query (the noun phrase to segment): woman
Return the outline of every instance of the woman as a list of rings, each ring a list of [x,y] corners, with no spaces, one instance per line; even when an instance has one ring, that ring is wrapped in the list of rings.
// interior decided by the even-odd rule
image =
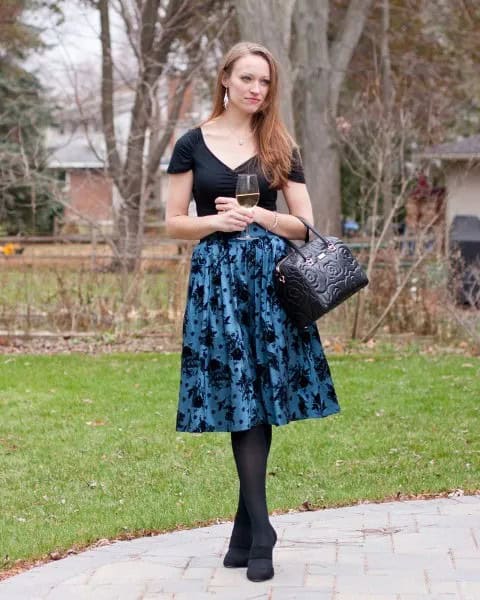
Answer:
[[[174,238],[200,240],[193,250],[183,333],[180,393],[176,430],[190,432],[231,431],[231,441],[240,484],[238,505],[228,551],[224,559],[225,567],[247,567],[247,577],[254,582],[273,578],[272,552],[277,536],[269,521],[265,485],[267,460],[271,443],[272,425],[282,425],[294,420],[325,417],[340,410],[316,326],[301,330],[291,322],[278,302],[273,285],[273,272],[276,262],[288,253],[288,245],[283,238],[303,239],[306,228],[294,214],[312,222],[312,211],[298,151],[280,119],[278,100],[278,67],[270,52],[260,45],[241,41],[228,52],[218,75],[212,114],[202,125],[187,132],[177,141],[168,169],[170,175],[166,220],[168,235]],[[259,204],[252,209],[240,207],[235,198],[236,179],[239,173],[257,173],[260,195]],[[283,192],[290,214],[278,214],[275,209],[278,189]],[[255,239],[249,241],[237,239],[248,225]],[[198,216],[188,216],[188,209],[192,191]]]

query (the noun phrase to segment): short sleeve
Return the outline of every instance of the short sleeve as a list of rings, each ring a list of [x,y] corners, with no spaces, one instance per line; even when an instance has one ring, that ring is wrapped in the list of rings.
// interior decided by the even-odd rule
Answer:
[[[295,148],[292,154],[292,158],[291,169],[287,177],[289,180],[300,183],[305,183],[305,179],[303,166],[301,158],[299,151]]]
[[[187,172],[193,168],[193,148],[191,131],[189,131],[183,135],[177,140],[167,169],[167,173],[172,174]]]

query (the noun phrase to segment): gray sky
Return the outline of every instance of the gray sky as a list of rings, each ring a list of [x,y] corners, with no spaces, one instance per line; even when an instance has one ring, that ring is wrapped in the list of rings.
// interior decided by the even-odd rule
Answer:
[[[29,16],[29,22],[43,29],[42,39],[50,46],[44,51],[31,56],[27,63],[28,67],[36,70],[44,85],[56,95],[72,94],[75,83],[82,87],[97,86],[100,72],[101,50],[99,38],[99,18],[98,13],[95,9],[82,6],[76,0],[66,0],[63,6],[65,19],[62,24],[57,25],[52,18],[44,13],[33,14]],[[123,38],[115,13],[113,10],[111,15],[112,25],[112,36],[114,43]]]

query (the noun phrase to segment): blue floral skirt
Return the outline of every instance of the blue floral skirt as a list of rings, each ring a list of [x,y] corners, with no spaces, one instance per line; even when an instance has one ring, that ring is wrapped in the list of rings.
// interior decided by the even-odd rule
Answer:
[[[236,239],[239,234],[216,232],[202,239],[193,249],[186,307],[183,325],[183,345],[181,361],[181,377],[176,430],[190,432],[210,432],[247,430],[259,424],[282,425],[295,420],[326,417],[340,410],[333,384],[316,325],[301,330],[290,320],[279,303],[273,287],[273,273],[276,263],[289,252],[287,242],[254,223],[249,230],[257,239],[250,241]]]

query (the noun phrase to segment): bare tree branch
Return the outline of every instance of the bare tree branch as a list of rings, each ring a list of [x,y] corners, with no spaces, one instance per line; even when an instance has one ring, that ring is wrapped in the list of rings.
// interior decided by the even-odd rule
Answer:
[[[427,257],[431,253],[430,249],[425,251],[420,252],[419,255],[404,277],[402,281],[391,298],[387,306],[381,315],[367,333],[362,338],[361,342],[367,342],[374,335],[381,325],[386,317],[389,313],[403,290],[409,281],[411,276],[419,266]],[[437,213],[424,227],[417,243],[417,247],[421,246],[425,235],[432,226],[438,219],[439,216]]]
[[[110,172],[119,190],[123,190],[122,171],[122,163],[118,151],[115,131],[114,120],[113,83],[113,65],[111,44],[108,0],[98,0],[98,6],[100,14],[101,25],[102,67],[102,114],[107,152],[107,159]]]
[[[190,56],[190,66],[187,71],[182,74],[182,81],[176,88],[168,119],[162,136],[150,151],[146,175],[147,182],[151,182],[158,168],[159,164],[173,133],[175,125],[178,119],[185,95],[185,93],[204,61],[203,56],[215,43],[215,39],[211,40],[202,53],[199,48],[200,34],[197,38],[197,42],[195,46],[191,45],[187,46],[187,51]],[[217,33],[218,38],[228,26],[230,21],[233,17],[233,13],[230,13],[225,20]]]
[[[140,64],[141,56],[138,46],[135,39],[135,34],[134,27],[131,16],[124,0],[119,0],[120,13],[124,23],[126,31],[129,44],[139,64]]]
[[[447,310],[454,318],[457,322],[462,328],[474,341],[477,347],[480,348],[480,336],[475,329],[474,326],[467,321],[463,319],[455,308],[447,299],[444,305]]]
[[[145,3],[142,12],[141,20],[142,26],[140,37],[140,50],[141,56],[145,61],[147,63],[151,58],[151,54],[155,39],[155,30],[158,19],[158,12],[160,4],[160,0],[145,0]],[[145,64],[143,68],[148,69],[149,65]]]

